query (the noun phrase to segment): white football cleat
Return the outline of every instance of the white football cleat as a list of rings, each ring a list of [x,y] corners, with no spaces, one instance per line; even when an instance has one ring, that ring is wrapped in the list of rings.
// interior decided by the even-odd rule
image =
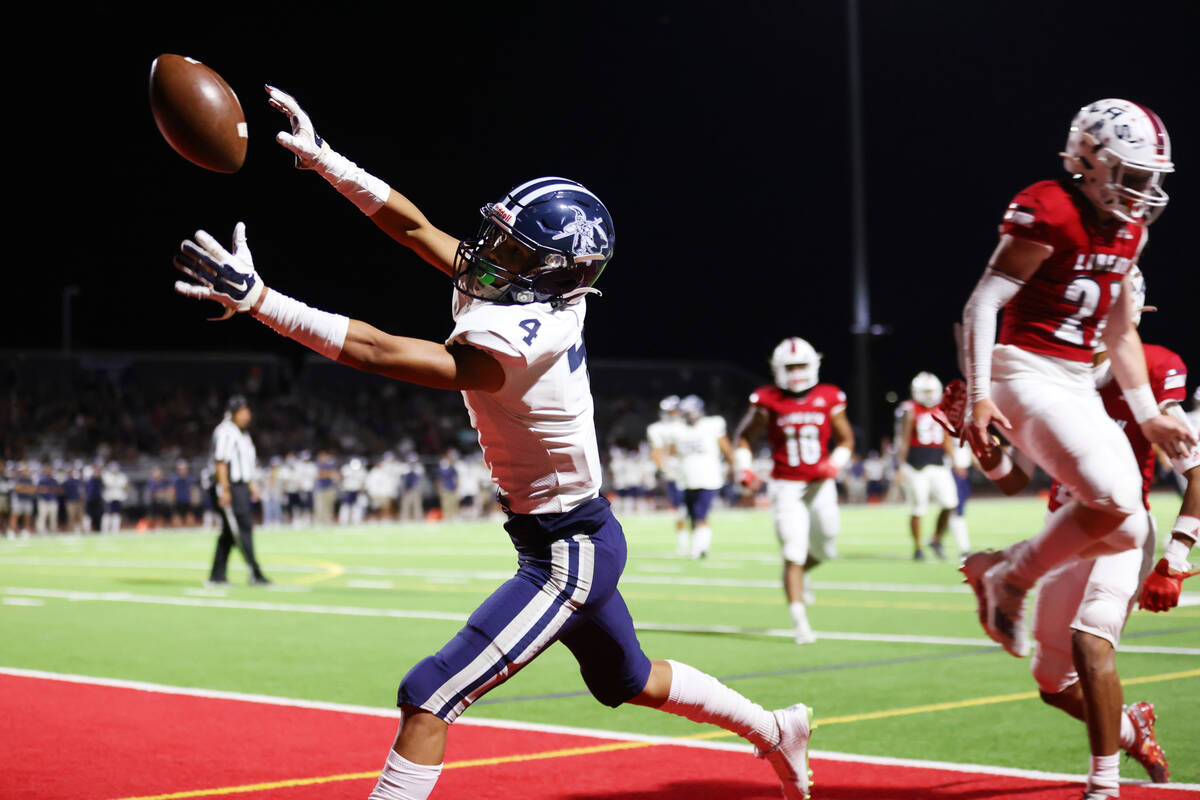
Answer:
[[[795,619],[794,636],[795,644],[802,645],[813,643],[817,641],[817,636],[812,629],[805,612],[801,609]]]
[[[987,629],[987,608],[986,599],[982,585],[982,577],[991,567],[1003,560],[1003,555],[997,551],[989,550],[968,553],[963,559],[959,569],[964,576],[964,582],[968,583],[976,595],[977,601],[977,613],[981,626]]]
[[[773,748],[767,751],[756,751],[756,755],[767,760],[780,778],[785,800],[808,800],[812,774],[808,762],[808,744],[812,731],[812,709],[800,702],[789,707],[772,712],[780,731],[780,742]]]
[[[1002,645],[1006,652],[1018,658],[1026,657],[1031,650],[1024,621],[1024,605],[1026,593],[1004,580],[1003,573],[1006,563],[998,563],[986,571],[981,579],[986,605],[985,629],[991,638]]]

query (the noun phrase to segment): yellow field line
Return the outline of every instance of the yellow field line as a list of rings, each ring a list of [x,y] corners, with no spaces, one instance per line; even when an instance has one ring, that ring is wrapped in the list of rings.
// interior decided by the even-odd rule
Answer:
[[[373,778],[379,775],[378,769],[370,772],[350,773],[261,783],[122,798],[119,800],[183,800],[187,798],[208,797],[253,792]],[[655,746],[657,742],[616,742],[608,744],[488,758],[456,761],[445,764],[443,769],[452,769],[495,765],[634,749]]]
[[[321,571],[314,574],[303,576],[286,581],[290,584],[298,584],[302,585],[311,584],[333,579],[342,576],[345,572],[345,568],[340,564],[333,562],[290,557],[272,559],[280,563],[319,567]]]
[[[371,771],[306,778],[151,795],[121,798],[117,800],[183,800],[187,798],[209,797],[373,778],[378,775],[378,771]],[[814,726],[823,726],[1017,701],[1037,698],[1039,693],[1031,691],[858,714],[816,719]],[[658,746],[669,742],[624,741],[590,746],[480,759],[462,760],[445,764],[443,769],[451,769],[484,766],[585,755]],[[1136,685],[1200,677],[1200,669],[1140,677],[1123,680],[1123,685]],[[687,740],[704,740],[732,736],[729,732],[721,730],[676,738]]]

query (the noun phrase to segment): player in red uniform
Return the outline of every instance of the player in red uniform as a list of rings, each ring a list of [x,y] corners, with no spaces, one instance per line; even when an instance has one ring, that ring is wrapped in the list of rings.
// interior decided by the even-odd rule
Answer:
[[[752,462],[751,445],[765,430],[773,461],[769,490],[776,534],[780,542],[784,560],[783,583],[798,645],[817,640],[807,619],[806,606],[813,600],[805,575],[819,563],[835,557],[839,521],[835,477],[849,461],[854,447],[853,433],[845,413],[846,395],[834,385],[818,382],[820,356],[806,340],[794,337],[783,340],[775,349],[770,360],[776,383],[758,388],[750,397],[750,406],[735,431],[734,471],[744,485],[753,485],[757,480],[750,468]]]
[[[1111,357],[1112,370],[1145,436],[1172,456],[1182,456],[1196,441],[1188,427],[1161,412],[1150,388],[1141,343],[1132,321],[1128,274],[1144,248],[1148,225],[1168,201],[1161,187],[1163,175],[1173,171],[1168,133],[1155,113],[1130,101],[1111,99],[1085,106],[1073,119],[1063,157],[1070,178],[1036,183],[1018,194],[1004,216],[999,244],[965,308],[963,317],[972,438],[983,439],[994,422],[1016,446],[1052,476],[1069,486],[1075,499],[1051,515],[1044,529],[1035,537],[1001,553],[975,552],[964,561],[963,571],[982,603],[984,630],[1014,656],[1029,652],[1023,618],[1025,593],[1046,573],[1078,554],[1096,555],[1139,547],[1147,532],[1144,525],[1132,532],[1123,523],[1141,510],[1139,477],[1128,440],[1106,413],[1091,379],[1092,348],[1103,340]],[[1005,308],[999,339],[995,337],[997,312]]]
[[[949,524],[950,516],[959,504],[958,491],[949,463],[953,455],[953,442],[933,417],[932,412],[942,396],[943,388],[939,379],[930,372],[920,372],[910,383],[910,399],[903,402],[899,410],[896,459],[900,465],[900,479],[909,508],[910,530],[913,540],[914,560],[921,560],[925,557],[921,544],[921,523],[931,504],[938,506],[938,516],[930,546],[940,558],[943,553],[941,540]]]
[[[1113,376],[1106,352],[1100,347],[1095,356],[1095,378],[1106,412],[1123,428],[1142,476],[1142,511],[1127,518],[1121,525],[1131,537],[1147,527],[1151,533],[1139,547],[1089,558],[1078,554],[1048,573],[1039,583],[1033,631],[1038,647],[1030,667],[1045,702],[1085,722],[1093,754],[1087,797],[1116,797],[1118,777],[1115,758],[1119,748],[1139,762],[1156,783],[1169,779],[1168,762],[1154,735],[1154,705],[1142,701],[1122,707],[1122,688],[1115,664],[1115,650],[1139,586],[1150,571],[1155,548],[1154,521],[1149,512],[1149,492],[1158,458]],[[1151,389],[1159,406],[1174,418],[1184,418],[1179,404],[1185,398],[1186,368],[1179,356],[1162,346],[1143,345]],[[1001,466],[998,448],[990,447],[980,454],[985,471],[1010,495],[1023,489],[1033,465],[1015,467],[1006,452]],[[1174,468],[1188,477],[1191,506],[1186,497],[1176,529],[1192,514],[1200,513],[1200,445],[1172,461]],[[1139,324],[1146,291],[1138,268],[1131,269],[1131,301],[1135,309],[1133,324]],[[1048,516],[1074,501],[1069,489],[1057,480],[1052,488]]]

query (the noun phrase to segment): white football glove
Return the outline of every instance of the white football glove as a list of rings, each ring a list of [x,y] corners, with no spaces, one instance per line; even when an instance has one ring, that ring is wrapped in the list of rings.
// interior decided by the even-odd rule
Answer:
[[[270,85],[265,85],[271,107],[288,116],[292,133],[283,130],[276,135],[277,142],[294,154],[296,168],[322,170],[322,156],[332,152],[327,144],[315,132],[311,119],[292,96]]]
[[[238,222],[234,228],[232,253],[224,249],[211,235],[202,230],[195,232],[195,241],[186,240],[181,244],[180,253],[173,258],[174,266],[197,282],[176,281],[174,287],[176,292],[187,297],[218,302],[226,308],[223,316],[208,318],[213,321],[228,319],[235,313],[251,310],[263,292],[264,284],[254,268],[252,258],[247,242],[244,223]]]

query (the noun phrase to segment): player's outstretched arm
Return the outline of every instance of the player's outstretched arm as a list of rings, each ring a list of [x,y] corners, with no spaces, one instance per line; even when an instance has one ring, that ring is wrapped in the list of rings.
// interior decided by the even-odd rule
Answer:
[[[1127,275],[1122,281],[1120,293],[1110,307],[1102,336],[1111,360],[1113,373],[1122,389],[1125,400],[1148,441],[1159,446],[1172,458],[1185,457],[1197,443],[1197,436],[1184,421],[1162,412],[1150,386],[1143,345],[1133,320],[1134,313],[1130,280]]]
[[[504,383],[503,368],[489,353],[468,346],[450,345],[387,334],[364,322],[312,308],[277,291],[268,289],[255,269],[246,240],[244,224],[238,223],[235,229],[233,252],[227,251],[211,235],[199,230],[193,240],[185,240],[173,263],[193,281],[176,281],[175,290],[185,296],[218,302],[227,309],[222,320],[236,313],[248,313],[278,332],[330,358],[355,368],[434,388],[497,391]]]
[[[1178,605],[1183,580],[1195,574],[1188,560],[1191,551],[1200,535],[1200,464],[1184,472],[1187,483],[1179,515],[1175,522],[1163,556],[1143,584],[1138,604],[1144,609],[1157,612],[1165,612]]]
[[[741,484],[749,488],[757,488],[759,480],[753,469],[753,459],[751,444],[760,437],[768,424],[768,413],[760,407],[752,404],[736,426],[733,438],[734,447],[731,463],[735,479]]]
[[[291,131],[280,131],[275,139],[293,154],[297,168],[313,170],[323,177],[393,239],[411,249],[445,274],[452,275],[458,240],[432,225],[413,203],[382,180],[372,175],[332,149],[316,132],[310,118],[291,95],[275,87],[266,86],[270,106],[288,116]]]

